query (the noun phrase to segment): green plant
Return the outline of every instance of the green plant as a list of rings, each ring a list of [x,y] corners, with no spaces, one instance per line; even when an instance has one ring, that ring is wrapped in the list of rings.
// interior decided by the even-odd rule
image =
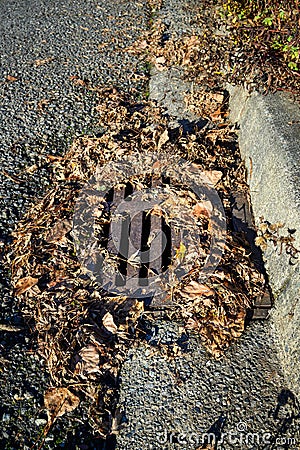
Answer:
[[[222,5],[220,12],[221,17],[229,23],[236,30],[235,34],[239,36],[239,45],[247,44],[248,41],[256,42],[256,49],[258,52],[261,45],[265,54],[271,54],[277,58],[277,64],[283,64],[290,69],[294,71],[298,71],[300,66],[300,53],[299,30],[297,25],[299,22],[299,0],[225,0]]]
[[[274,18],[272,17],[267,17],[263,19],[262,23],[267,26],[272,26],[273,24],[273,22]]]
[[[273,49],[278,51],[282,53],[284,59],[291,70],[297,71],[299,70],[298,63],[299,65],[300,53],[300,49],[299,45],[296,45],[292,36],[290,36],[285,40],[287,41],[282,41],[282,39],[280,35],[278,38],[274,39],[271,45]]]

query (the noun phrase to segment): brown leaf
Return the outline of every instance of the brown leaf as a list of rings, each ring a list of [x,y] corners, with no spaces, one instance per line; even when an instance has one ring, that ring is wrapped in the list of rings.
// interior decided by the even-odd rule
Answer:
[[[83,80],[76,76],[70,76],[70,80],[73,81],[74,84],[80,86],[87,86],[87,83]]]
[[[6,78],[7,81],[14,82],[18,81],[18,78],[10,75],[9,74]]]
[[[161,57],[156,57],[156,60],[155,60],[157,64],[164,64],[166,62],[166,58],[163,56],[159,56]]]
[[[181,293],[186,294],[190,297],[204,296],[207,297],[212,296],[214,295],[214,291],[207,286],[207,285],[199,283],[193,280],[190,283],[182,289]]]
[[[195,450],[215,450],[215,447],[209,444],[206,445],[202,447],[197,447],[197,449]]]
[[[97,349],[94,345],[89,345],[81,349],[78,355],[80,359],[77,363],[75,370],[75,374],[79,374],[82,376],[90,378],[95,379],[97,374],[99,374],[99,369],[100,357],[99,353]]]
[[[167,128],[161,135],[159,139],[157,147],[159,151],[163,145],[167,142],[168,142],[169,138],[168,131]]]
[[[0,331],[11,332],[15,332],[22,331],[23,329],[22,327],[18,327],[13,325],[5,324],[1,324],[0,322]]]
[[[53,57],[49,57],[44,59],[39,59],[35,60],[35,62],[34,63],[36,67],[38,67],[42,65],[44,65],[50,62],[54,59]]]
[[[142,49],[146,49],[148,46],[148,44],[146,40],[143,40],[139,42],[139,48]]]
[[[217,110],[210,114],[210,117],[212,121],[217,121],[222,119],[222,113],[221,108],[218,108]]]
[[[201,201],[203,202],[198,202],[194,207],[192,211],[192,213],[196,218],[200,218],[204,216],[208,218],[210,218],[213,209],[210,201]]]
[[[190,317],[187,321],[185,327],[186,329],[191,330],[196,330],[200,328],[200,325],[198,321],[196,320],[198,319],[192,318]]]
[[[158,170],[161,169],[161,162],[157,161],[155,161],[152,167],[154,170]]]
[[[19,279],[15,286],[15,295],[18,296],[20,295],[32,287],[37,284],[39,279],[34,277],[29,276]]]
[[[202,171],[202,172],[211,182],[214,186],[219,182],[223,175],[224,174],[220,171],[216,170],[204,170],[206,171]]]
[[[56,418],[61,416],[68,412],[73,411],[79,405],[80,401],[78,397],[71,392],[66,388],[49,388],[44,395],[44,404],[47,410],[48,418],[52,423]]]
[[[163,56],[159,57],[156,57],[155,60],[155,66],[157,70],[162,71],[165,69],[166,58]]]
[[[261,251],[266,251],[268,247],[266,239],[262,236],[260,236],[255,238],[255,244],[261,248],[263,250]]]
[[[46,99],[42,99],[38,102],[37,107],[38,111],[43,112],[44,112],[44,111],[46,107],[50,102],[50,100]]]
[[[224,94],[220,93],[212,93],[211,92],[210,97],[213,99],[217,102],[222,104],[224,100]]]
[[[46,242],[51,243],[57,243],[63,240],[64,240],[65,236],[72,228],[72,223],[70,220],[67,219],[56,222],[49,232],[46,238]]]
[[[163,217],[164,215],[163,211],[159,205],[154,205],[154,206],[151,211],[151,215],[159,217]]]
[[[108,42],[104,42],[104,43],[98,45],[98,50],[101,51],[110,44],[106,43]]]
[[[102,320],[103,325],[107,330],[113,334],[116,334],[118,330],[118,329],[115,323],[114,322],[113,317],[108,311],[104,316]]]
[[[48,154],[50,155],[47,155],[47,160],[51,162],[53,162],[62,161],[63,159],[63,157],[52,155]]]

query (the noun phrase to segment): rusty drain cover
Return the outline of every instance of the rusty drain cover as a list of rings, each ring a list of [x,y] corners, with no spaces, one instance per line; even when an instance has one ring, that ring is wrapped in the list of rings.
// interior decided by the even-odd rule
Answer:
[[[252,212],[252,209],[247,194],[242,191],[237,191],[232,193],[231,200],[232,224],[235,233],[246,239],[250,247],[251,253],[251,258],[254,265],[265,278],[265,291],[256,300],[253,309],[249,313],[249,319],[268,319],[269,311],[273,306],[273,298],[270,286],[269,285],[265,269],[261,249],[255,245],[256,229]]]

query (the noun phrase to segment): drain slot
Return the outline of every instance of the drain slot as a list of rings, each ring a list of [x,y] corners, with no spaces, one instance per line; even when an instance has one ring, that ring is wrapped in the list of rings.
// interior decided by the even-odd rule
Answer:
[[[255,303],[252,310],[248,311],[248,320],[255,319],[264,319],[268,318],[269,311],[273,306],[273,299],[270,287],[268,281],[260,248],[255,245],[256,229],[250,204],[245,193],[240,191],[232,193],[231,200],[232,225],[235,233],[244,237],[247,241],[251,250],[251,256],[252,262],[265,279],[265,288],[260,297],[256,299]]]
[[[170,226],[167,224],[164,218],[148,211],[144,211],[138,212],[133,218],[125,212],[121,213],[121,219],[120,236],[112,236],[111,221],[120,203],[124,200],[130,202],[131,200],[130,196],[134,193],[134,187],[129,181],[124,188],[113,188],[109,193],[106,200],[110,205],[110,219],[108,225],[103,226],[103,233],[107,235],[101,240],[107,243],[106,247],[108,251],[118,257],[118,271],[115,282],[118,287],[125,286],[127,280],[133,277],[138,278],[140,287],[147,286],[149,283],[148,278],[166,271],[172,260],[172,235]],[[152,188],[159,187],[170,183],[170,179],[167,176],[160,179],[149,179],[149,185]]]

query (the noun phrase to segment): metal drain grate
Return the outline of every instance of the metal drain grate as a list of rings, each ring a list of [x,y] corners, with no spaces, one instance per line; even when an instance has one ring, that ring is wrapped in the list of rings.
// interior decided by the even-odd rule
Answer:
[[[117,287],[126,286],[127,281],[133,278],[138,278],[141,289],[149,284],[149,277],[158,276],[168,269],[176,252],[180,245],[181,236],[177,229],[173,229],[166,223],[165,219],[154,214],[150,214],[145,211],[140,211],[133,217],[123,212],[122,224],[119,236],[112,239],[111,221],[106,230],[106,236],[107,250],[118,258],[118,270],[114,281]],[[256,232],[250,205],[246,195],[242,192],[232,193],[231,207],[233,228],[236,233],[241,234],[247,239],[251,249],[253,263],[266,279],[265,271],[261,251],[255,244]],[[121,202],[126,201],[130,202],[135,189],[129,181],[123,188],[112,188],[106,201],[110,204],[110,218],[114,215]],[[272,295],[266,280],[265,292],[257,299],[253,309],[248,313],[249,319],[266,319],[272,306]],[[163,177],[157,178],[151,177],[147,187],[152,189],[164,187],[170,184],[170,179]],[[172,306],[165,298],[157,296],[151,303],[152,308]]]
[[[233,228],[236,233],[243,234],[250,246],[252,260],[255,266],[264,277],[266,281],[265,291],[256,301],[254,305],[253,310],[249,312],[249,319],[267,319],[269,312],[273,305],[273,300],[271,290],[268,282],[261,251],[260,248],[255,245],[256,230],[249,200],[244,192],[239,191],[233,193],[231,197],[231,207]]]
[[[124,213],[122,221],[122,225],[119,236],[111,238],[112,234],[111,224],[106,230],[107,250],[118,257],[119,263],[115,282],[117,286],[125,286],[128,279],[135,277],[139,279],[139,284],[141,288],[148,286],[150,277],[164,273],[170,265],[173,257],[181,242],[181,236],[178,230],[168,225],[164,218],[154,214],[150,214],[145,211],[140,211],[132,219],[129,214]],[[110,206],[110,215],[113,216],[119,205],[124,200],[130,202],[134,189],[129,181],[124,188],[112,188],[107,199]],[[162,176],[161,178],[151,178],[147,187],[152,188],[160,188],[170,184],[170,178]],[[161,301],[166,306],[171,304],[166,300],[159,297],[151,301],[151,307],[162,306]]]

